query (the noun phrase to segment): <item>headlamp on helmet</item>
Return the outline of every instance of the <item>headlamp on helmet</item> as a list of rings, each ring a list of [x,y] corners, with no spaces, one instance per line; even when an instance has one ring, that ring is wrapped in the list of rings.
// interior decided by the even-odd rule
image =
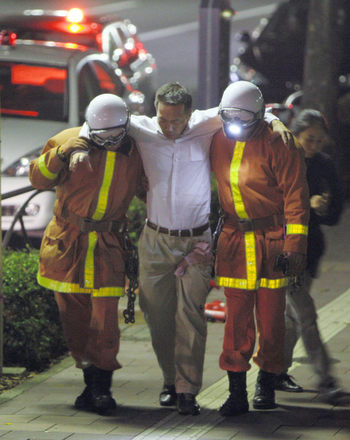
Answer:
[[[93,99],[88,106],[86,112],[86,122],[89,128],[89,138],[98,146],[105,149],[115,149],[126,135],[128,131],[129,123],[129,112],[125,103],[120,97],[112,94],[102,94]]]
[[[219,109],[219,114],[223,124],[225,135],[230,138],[234,138],[240,140],[245,140],[249,138],[263,117],[265,109],[263,97],[258,87],[247,81],[239,81],[229,85],[224,92]]]

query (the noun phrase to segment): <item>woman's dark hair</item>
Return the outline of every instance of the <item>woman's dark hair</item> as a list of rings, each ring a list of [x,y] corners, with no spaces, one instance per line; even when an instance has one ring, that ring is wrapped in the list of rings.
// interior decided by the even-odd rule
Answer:
[[[163,85],[157,90],[155,98],[155,103],[156,109],[159,102],[162,102],[168,105],[173,105],[184,104],[184,108],[187,114],[192,108],[192,97],[186,88],[176,81],[175,83],[167,83]]]
[[[322,113],[316,110],[312,109],[304,109],[299,113],[297,117],[292,124],[291,131],[296,135],[297,135],[314,125],[318,125],[328,134],[328,126],[327,122]]]

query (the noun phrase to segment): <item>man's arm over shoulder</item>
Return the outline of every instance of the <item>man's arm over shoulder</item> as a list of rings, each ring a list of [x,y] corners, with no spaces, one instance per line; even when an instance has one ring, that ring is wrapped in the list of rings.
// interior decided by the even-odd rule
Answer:
[[[47,141],[39,157],[31,162],[30,166],[29,177],[32,185],[38,189],[48,189],[52,188],[58,184],[64,174],[68,172],[69,161],[59,149],[63,145],[70,139],[78,137],[80,129],[80,127],[75,127],[63,131],[54,136]]]

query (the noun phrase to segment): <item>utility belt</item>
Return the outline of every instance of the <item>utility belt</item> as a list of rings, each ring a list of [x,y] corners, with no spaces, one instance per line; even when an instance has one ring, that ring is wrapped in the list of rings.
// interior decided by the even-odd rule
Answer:
[[[150,228],[156,231],[162,233],[170,235],[168,236],[183,237],[201,236],[209,227],[209,223],[207,223],[199,227],[191,229],[175,230],[171,230],[167,228],[159,226],[151,222],[147,219],[146,220],[146,225]]]
[[[99,232],[113,232],[118,235],[118,239],[124,251],[126,251],[125,268],[125,273],[129,280],[129,284],[126,292],[128,298],[127,307],[123,312],[125,323],[135,323],[135,314],[134,307],[136,295],[135,292],[138,286],[138,254],[136,246],[131,241],[128,231],[128,224],[127,219],[108,221],[98,221],[85,217],[81,217],[67,209],[63,208],[60,214],[61,217],[68,222],[76,225],[81,232],[90,232],[94,231]]]
[[[242,232],[246,232],[258,230],[264,230],[274,226],[283,226],[285,223],[285,219],[283,215],[276,214],[269,216],[260,218],[252,219],[246,219],[238,218],[227,213],[224,213],[224,218],[225,224],[234,226],[237,229]]]
[[[119,220],[105,221],[100,221],[92,219],[85,217],[81,217],[76,214],[70,210],[63,208],[63,209],[60,215],[64,220],[77,226],[81,232],[90,232],[94,231],[99,232],[112,232],[122,234],[128,231],[128,224],[126,219]]]

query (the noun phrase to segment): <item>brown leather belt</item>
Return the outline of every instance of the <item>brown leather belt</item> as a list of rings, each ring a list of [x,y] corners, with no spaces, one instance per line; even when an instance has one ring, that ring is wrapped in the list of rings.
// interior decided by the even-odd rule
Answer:
[[[230,214],[224,213],[225,224],[233,226],[242,232],[245,232],[257,230],[264,230],[270,227],[277,226],[281,226],[285,223],[285,219],[283,215],[277,215],[277,214],[270,216],[261,218],[251,219],[244,219],[235,217]]]
[[[126,231],[128,226],[126,219],[121,220],[109,221],[98,221],[85,217],[81,217],[69,210],[63,208],[61,215],[67,222],[75,224],[81,232],[90,232],[94,231],[99,232],[107,232],[122,233]]]
[[[209,227],[209,223],[206,223],[206,224],[196,228],[191,229],[177,230],[171,230],[157,225],[151,222],[147,219],[146,220],[146,225],[150,228],[158,232],[162,233],[167,234],[170,236],[185,237],[198,236],[203,234]]]

